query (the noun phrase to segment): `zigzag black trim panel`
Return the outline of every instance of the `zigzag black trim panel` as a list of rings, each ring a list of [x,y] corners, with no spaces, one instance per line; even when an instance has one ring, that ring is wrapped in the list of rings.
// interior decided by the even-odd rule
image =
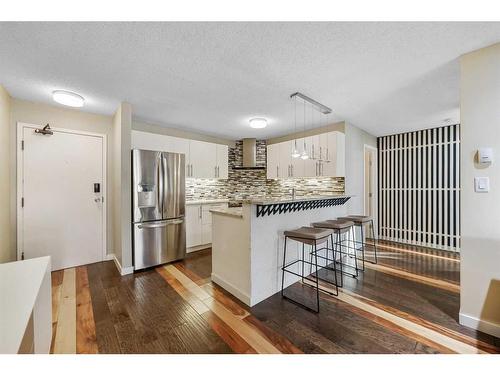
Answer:
[[[281,214],[286,213],[300,211],[333,206],[339,206],[345,204],[351,197],[342,197],[340,198],[330,198],[307,201],[290,202],[278,203],[273,203],[262,205],[257,204],[257,209],[256,216],[259,217],[269,215]]]

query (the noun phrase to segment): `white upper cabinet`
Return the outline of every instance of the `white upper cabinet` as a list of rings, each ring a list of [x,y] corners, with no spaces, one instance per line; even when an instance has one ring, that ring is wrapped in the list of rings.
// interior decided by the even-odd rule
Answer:
[[[292,151],[291,142],[287,141],[289,142],[284,142],[279,144],[279,154],[280,178],[288,178],[292,177],[292,165],[291,161],[292,161],[291,153]]]
[[[291,157],[292,152],[295,147],[295,140],[274,144],[267,146],[267,179],[286,178],[311,177],[343,177],[345,174],[345,134],[335,131],[307,137],[304,139],[297,139],[297,145],[298,151],[302,153],[304,149],[304,145],[309,158],[305,160]]]
[[[216,178],[216,153],[217,149],[216,144],[206,142],[190,140],[190,155],[189,160],[191,165],[191,169],[189,177],[200,178]]]
[[[132,131],[132,148],[180,153],[185,154],[186,178],[215,178],[228,179],[228,146],[206,142],[168,136],[138,131]]]
[[[291,157],[291,171],[292,173],[291,177],[304,177],[304,160],[303,160],[299,157],[295,158]],[[291,140],[293,141],[290,141],[290,156],[295,147],[295,140]],[[297,140],[296,145],[297,150],[302,150],[300,140]]]
[[[335,145],[336,143],[335,170],[335,177],[345,177],[345,134],[340,132],[334,132],[336,136],[336,140]]]
[[[280,149],[279,144],[272,144],[267,146],[267,179],[275,179],[280,178],[279,168],[280,154]]]

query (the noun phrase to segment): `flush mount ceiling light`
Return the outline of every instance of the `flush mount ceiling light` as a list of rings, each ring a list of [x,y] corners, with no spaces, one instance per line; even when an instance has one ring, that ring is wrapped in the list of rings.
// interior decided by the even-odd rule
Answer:
[[[52,92],[53,97],[53,100],[61,104],[72,107],[81,107],[84,105],[85,99],[81,96],[75,93],[67,91],[61,90],[56,90]]]
[[[251,127],[257,129],[265,128],[267,125],[267,120],[263,118],[254,118],[249,120],[250,126]]]

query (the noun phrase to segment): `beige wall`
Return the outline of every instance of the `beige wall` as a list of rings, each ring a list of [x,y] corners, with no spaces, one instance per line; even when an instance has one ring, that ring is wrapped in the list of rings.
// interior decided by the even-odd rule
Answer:
[[[16,225],[16,217],[17,213],[16,200],[16,168],[17,151],[16,153],[17,122],[23,122],[42,126],[49,123],[52,128],[64,128],[103,134],[107,135],[107,204],[107,249],[108,253],[113,253],[112,214],[111,186],[113,170],[112,165],[113,154],[110,148],[110,143],[112,140],[112,117],[101,115],[88,113],[77,110],[26,101],[12,98],[11,102],[10,131],[10,146],[11,168],[10,174],[11,230],[11,237],[13,244],[14,253],[12,255],[15,259]]]
[[[132,114],[131,104],[126,103],[122,103],[113,117],[113,158],[114,162],[113,167],[113,215],[114,231],[113,229],[114,241],[114,252],[117,260],[120,264],[122,273],[128,272],[127,268],[132,267],[131,221],[131,136]]]
[[[195,140],[227,145],[234,148],[235,142],[231,140],[209,136],[166,127],[154,124],[138,121],[133,121],[132,125],[132,129],[134,130],[158,134],[170,136],[180,138],[191,139]]]
[[[14,248],[11,244],[10,211],[10,151],[10,115],[11,99],[7,91],[0,85],[0,263],[2,263],[14,260]]]
[[[500,336],[500,134],[500,43],[492,46],[462,56],[461,61],[461,214],[461,294],[460,323]],[[476,152],[479,147],[493,147],[495,160],[490,167],[479,166],[476,162]],[[490,193],[474,193],[474,178],[478,176],[488,176],[490,180]]]

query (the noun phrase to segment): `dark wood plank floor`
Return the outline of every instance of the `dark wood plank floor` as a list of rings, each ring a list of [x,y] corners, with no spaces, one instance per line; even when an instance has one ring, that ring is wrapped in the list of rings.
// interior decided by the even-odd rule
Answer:
[[[379,252],[379,265],[385,269],[368,268],[356,278],[345,277],[341,295],[335,297],[321,293],[320,314],[313,314],[281,298],[279,293],[250,308],[210,281],[211,267],[211,253],[209,249],[190,254],[183,261],[127,276],[120,276],[113,262],[103,262],[82,267],[77,270],[76,292],[78,304],[76,320],[76,352],[81,353],[364,353],[445,353],[478,351],[483,352],[500,352],[499,340],[485,334],[458,325],[459,295],[455,289],[437,286],[431,280],[443,281],[455,286],[459,279],[459,258],[452,253],[381,241]],[[54,333],[58,326],[58,294],[66,271],[53,272],[54,298]],[[313,290],[297,282],[286,290],[288,294],[308,300],[314,297]],[[425,278],[408,277],[400,272]],[[386,270],[400,270],[398,275]]]
[[[209,324],[173,289],[166,283],[156,271],[152,270],[123,277],[119,275],[113,262],[104,262],[88,266],[88,270],[96,325],[96,331],[99,353],[227,353],[231,351],[222,339],[211,329]]]

